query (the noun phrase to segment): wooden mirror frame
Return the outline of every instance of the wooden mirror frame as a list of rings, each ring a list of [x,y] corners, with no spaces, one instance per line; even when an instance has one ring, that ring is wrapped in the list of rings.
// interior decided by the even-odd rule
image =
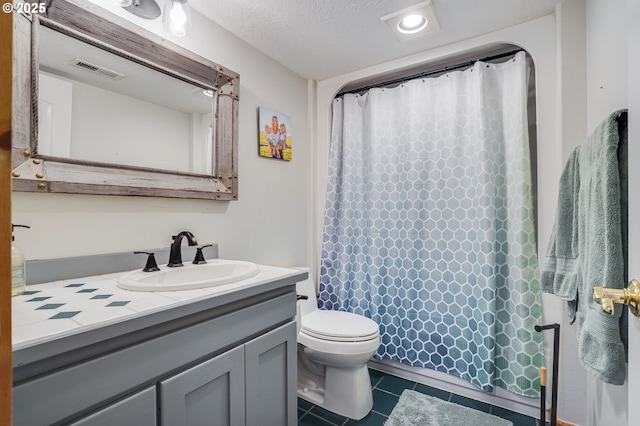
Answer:
[[[14,60],[12,161],[13,191],[29,192],[70,193],[224,200],[236,200],[238,196],[238,133],[239,75],[139,27],[126,20],[84,0],[52,0],[47,9],[46,16],[14,14]],[[38,155],[38,32],[41,24],[63,33],[197,86],[214,89],[213,175],[205,175]]]

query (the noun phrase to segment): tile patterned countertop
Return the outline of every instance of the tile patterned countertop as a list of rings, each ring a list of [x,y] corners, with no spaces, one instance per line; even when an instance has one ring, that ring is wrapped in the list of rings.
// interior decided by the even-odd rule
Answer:
[[[63,337],[106,326],[170,308],[260,285],[270,281],[300,272],[296,270],[260,265],[258,274],[242,281],[204,289],[158,292],[140,292],[121,289],[117,285],[117,280],[124,272],[64,280],[27,286],[25,294],[12,298],[12,341],[14,351],[54,340]]]

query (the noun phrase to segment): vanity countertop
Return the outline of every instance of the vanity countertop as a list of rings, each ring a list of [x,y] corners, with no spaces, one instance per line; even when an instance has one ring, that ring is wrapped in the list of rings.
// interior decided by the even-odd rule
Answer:
[[[117,286],[117,280],[122,272],[63,280],[40,284],[28,285],[25,294],[12,298],[12,339],[14,355],[14,367],[37,361],[53,355],[96,343],[162,322],[175,320],[184,316],[219,307],[270,291],[274,291],[306,278],[306,273],[301,270],[259,265],[259,273],[247,279],[233,283],[204,289],[156,292],[141,292],[125,290]]]

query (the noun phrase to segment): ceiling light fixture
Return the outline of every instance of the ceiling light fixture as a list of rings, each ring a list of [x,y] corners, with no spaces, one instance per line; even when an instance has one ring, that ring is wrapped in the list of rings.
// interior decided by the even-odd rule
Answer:
[[[410,34],[418,32],[424,29],[428,25],[428,20],[425,16],[417,14],[412,14],[403,18],[397,25],[397,30],[405,34]]]
[[[399,41],[403,41],[411,39],[427,33],[439,30],[439,24],[431,0],[427,0],[413,6],[385,16],[380,19],[386,23],[394,36]]]
[[[192,91],[191,90],[192,94],[201,98],[205,98],[210,100],[214,95],[215,93],[213,89],[195,88]]]
[[[177,36],[185,36],[191,34],[192,30],[191,21],[191,9],[188,4],[188,0],[165,0],[163,20],[163,25],[166,30]]]
[[[109,0],[113,3],[121,7],[135,15],[145,19],[153,20],[163,15],[162,22],[166,31],[176,36],[181,37],[191,34],[192,30],[191,17],[191,9],[188,0],[164,0],[164,9],[163,11],[155,0]]]

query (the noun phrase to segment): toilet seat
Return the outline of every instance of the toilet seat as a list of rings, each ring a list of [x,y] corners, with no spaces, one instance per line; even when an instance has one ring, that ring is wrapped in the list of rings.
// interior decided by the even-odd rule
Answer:
[[[348,312],[338,311],[316,310],[302,318],[301,328],[304,333],[315,338],[328,341],[341,342],[352,342],[365,341],[376,339],[379,335],[379,329],[376,322],[363,316]]]

